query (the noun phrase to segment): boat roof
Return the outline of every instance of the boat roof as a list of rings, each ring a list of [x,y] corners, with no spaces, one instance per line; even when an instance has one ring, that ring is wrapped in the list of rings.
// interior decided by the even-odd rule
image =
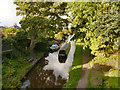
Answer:
[[[70,43],[68,42],[60,49],[62,50],[66,50]]]

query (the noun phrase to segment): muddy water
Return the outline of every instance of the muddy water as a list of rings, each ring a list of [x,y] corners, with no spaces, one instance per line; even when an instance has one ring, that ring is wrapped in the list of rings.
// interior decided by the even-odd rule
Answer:
[[[59,63],[58,58],[58,53],[59,51],[53,53],[49,53],[49,55],[44,59],[39,62],[36,66],[27,76],[24,83],[23,84],[21,88],[63,88],[61,87],[65,86],[66,81],[69,79],[69,73],[68,75],[69,70],[72,65],[73,58],[75,50],[75,41],[70,41],[71,43],[71,48],[66,61],[65,63]],[[46,66],[45,62],[48,61],[48,63]]]

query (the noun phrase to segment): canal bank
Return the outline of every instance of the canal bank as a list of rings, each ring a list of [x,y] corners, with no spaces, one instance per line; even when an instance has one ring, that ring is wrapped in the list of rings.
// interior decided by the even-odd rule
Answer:
[[[46,56],[48,58],[47,56],[50,55],[51,53],[49,53],[49,50],[46,51],[43,55],[43,56],[41,56],[41,57],[34,60],[32,63],[32,67],[30,68],[25,72],[24,77],[23,77],[20,79],[21,82],[25,81],[26,76],[33,70],[35,67],[41,60],[44,60],[44,64],[48,64],[48,61],[50,62],[48,59],[45,59]],[[68,38],[66,39],[66,42],[70,42],[71,39],[74,37],[74,35],[69,35]],[[74,49],[75,48],[75,45],[72,45],[71,50],[72,53],[74,53],[75,50]],[[64,44],[63,42],[60,42],[60,47],[62,47]],[[58,55],[58,51],[56,52],[56,56]],[[58,58],[57,57],[55,59],[58,61]],[[74,43],[75,41],[70,43]],[[70,52],[69,54],[71,54]],[[68,72],[68,70],[66,72]],[[72,48],[73,48],[73,49]],[[54,54],[53,54],[54,55]],[[70,55],[69,55],[70,56]],[[71,57],[70,57],[71,58]],[[73,57],[72,58],[73,58]],[[68,60],[67,60],[68,61]],[[72,61],[72,60],[71,60]],[[50,64],[50,63],[49,63]],[[62,75],[61,75],[62,76]],[[68,76],[67,76],[68,77]],[[67,79],[67,78],[66,79]]]
[[[27,70],[26,71],[23,76],[25,76],[21,78],[20,81],[23,83],[24,80],[29,73],[34,69],[37,64],[38,63],[42,60],[47,56],[48,56],[48,53],[50,52],[46,51],[42,56],[41,54],[41,57],[35,59],[32,63],[31,67]]]
[[[34,60],[30,62],[29,63],[27,58],[26,55],[22,55],[20,58],[16,58],[12,59],[5,58],[1,61],[3,61],[2,64],[3,62],[2,67],[2,87],[3,89],[8,88],[20,88],[22,84],[21,82],[26,76],[34,67],[45,55],[46,57],[45,53],[41,52],[40,54],[39,52],[39,56],[37,55],[36,57],[32,58]]]
[[[42,61],[46,61],[44,60],[45,59],[41,60],[40,59],[40,57],[44,55],[42,54],[43,52],[42,50],[41,52],[41,53],[39,52],[39,49],[38,52],[40,55],[41,54],[39,57],[39,55],[35,56],[37,55],[35,55],[34,59],[32,57],[28,59],[27,60],[28,55],[23,55],[25,56],[21,55],[23,56],[17,58],[13,58],[9,59],[10,58],[5,58],[3,61],[3,88],[19,88],[21,87],[21,83],[20,80],[23,81],[24,81],[24,80],[29,73],[34,69],[37,63],[39,63],[39,60]],[[30,60],[30,62],[27,61],[32,58],[33,60]],[[50,69],[49,71],[52,73]],[[49,80],[49,79],[50,78],[46,79]],[[60,77],[59,75],[58,78]],[[23,52],[22,54],[24,54]],[[46,71],[48,71],[47,69]],[[64,81],[63,79],[62,81]],[[54,82],[54,79],[53,80]]]
[[[76,88],[77,84],[81,74],[82,66],[82,46],[80,45],[79,38],[76,42],[76,47],[74,56],[72,66],[70,69],[69,74],[69,80],[67,82],[65,87],[62,88]]]

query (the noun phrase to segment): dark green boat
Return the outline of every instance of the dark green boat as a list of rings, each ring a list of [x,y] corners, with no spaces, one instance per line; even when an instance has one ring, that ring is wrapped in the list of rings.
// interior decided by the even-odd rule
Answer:
[[[70,46],[70,42],[67,42],[60,50],[58,55],[58,59],[60,63],[65,63],[67,58],[67,56],[70,50],[71,44]]]

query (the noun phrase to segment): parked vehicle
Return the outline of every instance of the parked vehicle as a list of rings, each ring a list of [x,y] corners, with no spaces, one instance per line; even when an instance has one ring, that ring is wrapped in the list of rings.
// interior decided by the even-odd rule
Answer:
[[[50,48],[50,52],[53,52],[59,50],[59,47],[60,49],[59,43],[54,43]]]
[[[67,42],[60,50],[58,55],[58,59],[60,63],[65,63],[67,58],[68,52],[69,54],[70,46],[71,48],[70,42]]]

